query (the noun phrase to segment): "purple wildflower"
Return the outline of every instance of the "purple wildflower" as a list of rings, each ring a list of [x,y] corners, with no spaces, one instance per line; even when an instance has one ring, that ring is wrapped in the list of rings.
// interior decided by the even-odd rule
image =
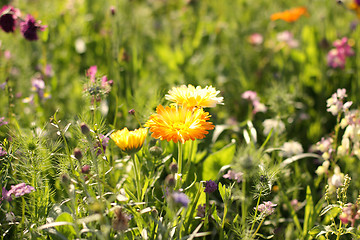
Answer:
[[[207,193],[211,193],[217,190],[218,188],[218,186],[214,181],[210,180],[208,182],[207,180],[205,184],[205,188],[204,192]]]
[[[6,190],[4,186],[2,189],[2,199],[1,197],[0,202],[3,200],[10,201],[12,201],[11,192]]]
[[[0,157],[2,157],[6,155],[7,155],[7,153],[2,147],[1,145],[0,147]]]
[[[106,147],[108,146],[109,139],[110,138],[102,134],[100,134],[99,137],[101,140],[101,145],[99,140],[95,146],[97,150],[97,155],[99,155],[106,151]]]
[[[238,183],[242,181],[243,177],[243,173],[239,172],[235,172],[232,170],[228,170],[228,172],[227,173],[223,175],[223,179],[224,178],[232,180],[236,180]]]
[[[38,95],[41,100],[42,98],[43,100],[44,96],[45,83],[41,77],[36,77],[32,79],[32,86],[34,91],[37,92]]]
[[[201,204],[203,205],[198,205],[197,212],[197,216],[201,218],[204,218],[205,217],[206,205],[207,204]]]
[[[0,89],[4,90],[6,85],[7,85],[7,82],[3,82],[5,83],[0,84]]]
[[[0,26],[3,30],[4,31],[8,33],[9,32],[13,32],[15,31],[16,21],[17,18],[20,13],[20,11],[19,10],[14,8],[15,7],[4,5],[0,11]]]
[[[4,125],[7,125],[8,123],[9,122],[5,121],[5,117],[0,117],[0,127]]]
[[[3,186],[2,191],[2,196],[1,200],[12,201],[12,195],[16,198],[22,196],[31,192],[31,191],[35,191],[34,187],[33,187],[24,183],[19,183],[21,184],[13,185],[12,185],[10,190],[8,192]]]
[[[28,14],[25,19],[25,21],[20,23],[20,29],[22,33],[25,38],[26,39],[30,41],[38,40],[37,30],[39,30],[43,31],[47,26],[40,25],[41,22],[34,19],[34,17],[29,14]]]
[[[258,207],[258,211],[264,215],[264,216],[268,216],[274,213],[275,209],[273,208],[277,206],[277,204],[274,204],[270,201],[266,201],[268,202],[263,202],[263,204],[260,204]]]
[[[175,203],[178,203],[185,207],[187,207],[190,201],[187,195],[181,192],[173,192],[171,195],[171,196]]]

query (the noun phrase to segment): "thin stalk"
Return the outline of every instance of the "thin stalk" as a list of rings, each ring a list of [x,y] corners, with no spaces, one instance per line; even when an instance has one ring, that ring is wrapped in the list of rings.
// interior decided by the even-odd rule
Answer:
[[[141,194],[140,183],[140,175],[137,162],[136,160],[136,156],[135,154],[131,154],[131,158],[133,162],[133,168],[135,177],[135,181],[137,193],[137,201],[140,202],[141,202],[141,198],[142,198]]]
[[[250,231],[250,233],[253,229],[255,224],[258,211],[258,207],[259,205],[262,192],[262,190],[260,190],[260,191],[256,207],[254,218]]]
[[[242,215],[242,228],[245,228],[246,224],[246,213],[247,209],[246,208],[246,183],[245,176],[242,181],[242,190],[243,198],[241,203]]]
[[[257,233],[259,230],[265,219],[265,216],[261,221],[254,233],[251,238],[252,239],[254,239],[255,238]]]
[[[183,144],[179,142],[178,143],[178,169],[176,183],[176,188],[177,190],[181,188],[182,182],[182,156]]]

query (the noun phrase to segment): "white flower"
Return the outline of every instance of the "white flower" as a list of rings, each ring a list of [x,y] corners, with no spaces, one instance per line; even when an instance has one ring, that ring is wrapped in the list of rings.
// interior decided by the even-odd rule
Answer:
[[[268,135],[270,132],[272,128],[273,130],[273,131],[279,134],[283,133],[285,130],[285,125],[281,120],[277,119],[268,119],[263,122],[264,129],[263,131],[264,135]]]
[[[288,157],[290,157],[298,154],[303,153],[303,149],[302,145],[298,142],[294,141],[288,141],[290,142],[285,142],[282,147],[283,152],[283,156]]]

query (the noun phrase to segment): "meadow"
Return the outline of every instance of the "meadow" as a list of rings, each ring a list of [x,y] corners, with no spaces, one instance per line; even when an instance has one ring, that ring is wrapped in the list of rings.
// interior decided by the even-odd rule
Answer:
[[[244,0],[108,0],[104,1],[86,0],[1,0],[0,12],[0,239],[215,239],[360,239],[360,170],[358,166],[360,158],[360,53],[359,0],[260,1]]]

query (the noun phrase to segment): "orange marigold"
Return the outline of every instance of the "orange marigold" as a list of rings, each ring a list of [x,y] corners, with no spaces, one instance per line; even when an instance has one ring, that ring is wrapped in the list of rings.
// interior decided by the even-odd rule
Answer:
[[[300,18],[303,15],[307,14],[307,8],[305,7],[296,7],[298,8],[293,8],[285,11],[272,14],[270,18],[273,21],[280,19],[285,21],[288,22],[294,22]]]
[[[188,140],[203,139],[208,132],[207,130],[211,130],[215,127],[211,122],[207,122],[210,118],[209,112],[204,112],[202,108],[191,109],[184,107],[177,107],[173,106],[164,108],[162,105],[159,105],[156,110],[156,114],[151,115],[149,120],[146,122],[145,126],[150,128],[150,130],[152,133],[152,137],[163,140],[178,142],[184,143]]]

